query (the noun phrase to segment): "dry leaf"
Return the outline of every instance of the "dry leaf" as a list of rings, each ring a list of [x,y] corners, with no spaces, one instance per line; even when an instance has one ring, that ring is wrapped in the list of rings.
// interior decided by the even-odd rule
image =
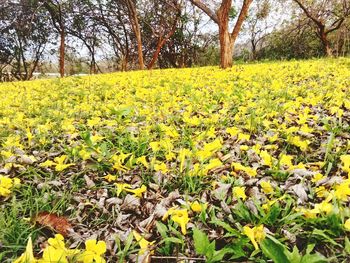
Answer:
[[[41,226],[49,228],[60,234],[64,236],[67,236],[70,232],[74,231],[73,230],[72,226],[65,217],[59,216],[53,213],[45,212],[42,212],[38,213],[34,220],[37,224],[41,225]]]

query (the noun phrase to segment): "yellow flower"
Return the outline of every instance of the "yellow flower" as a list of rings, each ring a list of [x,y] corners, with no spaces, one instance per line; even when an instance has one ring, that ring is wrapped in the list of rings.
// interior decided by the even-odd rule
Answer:
[[[203,171],[206,175],[207,173],[207,172],[211,170],[222,166],[224,164],[217,158],[213,159],[211,159],[208,164],[204,166]]]
[[[320,173],[315,173],[317,174],[314,174],[313,178],[311,180],[312,182],[317,183],[319,181],[320,181],[326,177],[324,176]]]
[[[119,196],[123,190],[127,189],[131,189],[131,185],[130,184],[122,183],[116,183],[113,185],[117,186],[117,196]]]
[[[109,182],[115,181],[117,178],[117,176],[109,174],[105,176],[104,175],[104,179],[105,179]]]
[[[84,160],[87,160],[91,158],[91,152],[90,152],[85,149],[81,149],[79,152],[79,156]]]
[[[315,211],[320,213],[325,212],[327,214],[331,213],[333,210],[333,205],[329,203],[326,201],[322,201],[321,203],[317,204],[315,204]]]
[[[256,250],[260,249],[259,248],[258,244],[264,239],[266,235],[264,230],[264,226],[262,225],[259,226],[251,228],[248,226],[244,226],[243,229],[243,234],[244,234],[249,238],[253,245],[255,249]]]
[[[141,248],[139,252],[140,255],[144,254],[145,252],[149,250],[149,248],[156,242],[154,241],[150,242],[148,241],[137,232],[138,231],[133,230],[132,232],[134,237],[138,243],[138,244],[140,247]],[[150,253],[153,254],[153,251]]]
[[[245,187],[241,187],[238,186],[234,187],[233,188],[233,195],[237,198],[239,198],[243,200],[243,201],[246,200],[247,197],[245,193]]]
[[[54,162],[50,160],[46,160],[46,161],[40,164],[39,166],[44,167],[49,167],[55,165],[55,162]]]
[[[340,159],[342,162],[342,167],[343,171],[348,173],[350,177],[350,155],[342,155],[340,158]]]
[[[46,247],[43,252],[43,258],[37,262],[41,263],[68,263],[67,257],[72,257],[76,255],[80,252],[78,249],[69,249],[65,247],[64,238],[61,234],[56,234],[54,238],[49,238],[48,241],[49,246]]]
[[[77,257],[77,261],[81,261],[84,263],[93,263],[91,262],[98,263],[103,263],[107,262],[105,260],[102,256],[106,251],[106,243],[103,241],[98,241],[98,242],[94,239],[90,239],[92,240],[87,240],[85,243],[85,251]]]
[[[255,168],[247,167],[246,167],[239,163],[233,162],[231,164],[231,168],[232,166],[235,172],[237,172],[242,171],[249,175],[250,176],[255,177],[257,174],[257,172]]]
[[[350,231],[350,219],[347,219],[344,224],[344,228],[348,231]]]
[[[294,145],[298,147],[303,151],[306,151],[308,148],[310,142],[307,140],[303,140],[299,137],[301,136],[290,136],[288,141],[289,143]]]
[[[205,160],[213,155],[214,153],[222,148],[222,145],[220,139],[215,139],[213,142],[205,144],[203,147],[203,149],[197,152],[196,155],[198,157],[199,161],[203,162]]]
[[[60,234],[56,234],[54,238],[49,238],[48,241],[49,245],[50,245],[58,249],[63,249],[65,248],[64,237]]]
[[[146,192],[147,191],[147,187],[144,185],[143,184],[140,188],[132,189],[125,188],[124,190],[128,192],[130,192],[134,194],[134,196],[138,197],[142,197],[142,193]]]
[[[142,197],[142,193],[146,192],[147,191],[147,187],[144,185],[143,184],[140,188],[132,189],[132,186],[130,184],[122,183],[115,183],[115,184],[117,187],[117,196],[119,196],[122,191],[124,191],[129,192],[134,194],[134,196],[138,197]]]
[[[118,171],[120,171],[124,172],[130,169],[124,166],[125,159],[131,155],[130,153],[128,154],[120,153],[122,154],[117,155],[117,154],[112,156],[111,159],[112,162],[114,162],[113,168]]]
[[[203,148],[204,151],[213,152],[215,152],[221,149],[222,148],[222,144],[220,140],[221,139],[215,139],[213,142],[205,144]]]
[[[150,142],[149,144],[153,152],[156,152],[160,150],[161,148],[160,143],[158,142]]]
[[[239,141],[248,141],[250,139],[250,135],[249,134],[239,133],[237,139]]]
[[[188,222],[190,221],[189,216],[188,218],[188,213],[186,209],[178,209],[175,207],[171,208],[170,208],[163,217],[162,219],[163,221],[167,219],[170,214],[172,220],[179,225],[180,225],[182,234],[186,235],[187,231],[186,227]]]
[[[198,213],[202,211],[202,206],[205,210],[207,206],[207,203],[203,204],[201,204],[197,201],[195,201],[190,204],[191,210]]]
[[[271,155],[265,150],[260,151],[260,154],[259,154],[263,161],[264,165],[269,166],[271,168],[273,164],[273,159]]]
[[[91,135],[90,139],[93,144],[100,141],[104,139],[104,137],[99,135],[100,134],[97,134],[92,136]]]
[[[325,187],[323,186],[319,186],[318,188],[317,186],[315,193],[316,191],[316,196],[319,198],[326,198],[329,194],[329,193]]]
[[[0,196],[6,197],[10,195],[13,188],[19,185],[20,185],[20,179],[16,178],[11,179],[11,178],[1,175],[0,176]]]
[[[29,237],[26,248],[25,252],[17,259],[13,262],[16,263],[35,263],[38,261],[34,258],[33,249],[32,241],[31,237]]]
[[[62,155],[62,156],[54,158],[55,164],[54,162],[55,166],[55,171],[59,172],[62,171],[67,168],[74,165],[75,164],[64,164],[64,160],[65,161],[67,157],[66,155]]]
[[[245,145],[241,145],[240,148],[241,151],[248,151],[249,150],[249,146]]]
[[[233,128],[227,128],[226,131],[228,133],[233,137],[237,136],[241,131],[241,130],[235,127],[231,127]]]
[[[350,179],[346,180],[340,184],[335,186],[335,194],[336,198],[337,198],[342,201],[347,201],[349,196],[350,196]]]
[[[276,199],[272,200],[270,200],[266,203],[262,205],[262,208],[267,211],[269,210],[271,206],[275,204],[277,202],[284,199],[285,197],[285,195],[282,196]]]
[[[141,164],[140,163],[144,165],[144,167],[148,168],[149,166],[149,165],[146,159],[146,156],[142,156],[138,158],[137,157],[136,162],[137,164]]]
[[[189,149],[183,148],[179,150],[179,154],[178,155],[180,156],[178,156],[180,163],[180,168],[179,168],[181,173],[182,173],[184,169],[185,161],[186,157],[189,157],[191,155],[191,151]]]
[[[95,117],[95,118],[87,120],[87,124],[90,128],[91,127],[98,125],[100,123],[101,119],[100,117]]]
[[[158,162],[154,164],[154,170],[156,171],[160,171],[164,174],[168,172],[168,170],[166,164],[164,162],[156,161]]]
[[[268,181],[262,181],[260,184],[260,185],[262,188],[265,194],[271,194],[275,191],[274,190],[270,182]]]
[[[49,246],[44,249],[43,256],[41,260],[38,261],[41,263],[68,263],[67,256],[66,252],[62,249],[56,248],[52,246]]]

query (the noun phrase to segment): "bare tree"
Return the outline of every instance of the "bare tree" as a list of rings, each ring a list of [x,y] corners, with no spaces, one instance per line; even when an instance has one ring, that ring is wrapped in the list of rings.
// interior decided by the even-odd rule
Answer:
[[[232,67],[234,45],[241,29],[243,23],[248,13],[249,7],[254,0],[243,0],[243,2],[236,22],[231,33],[229,27],[230,13],[232,6],[232,0],[222,0],[219,8],[216,10],[211,9],[208,5],[204,4],[201,0],[190,0],[192,4],[193,4],[199,8],[204,12],[218,25],[219,29],[220,51],[221,68]]]
[[[324,50],[325,55],[329,56],[333,56],[333,52],[329,38],[329,34],[339,29],[344,22],[346,18],[350,16],[350,4],[349,0],[293,0],[302,10],[308,19],[312,22],[316,29],[316,34],[322,43]]]

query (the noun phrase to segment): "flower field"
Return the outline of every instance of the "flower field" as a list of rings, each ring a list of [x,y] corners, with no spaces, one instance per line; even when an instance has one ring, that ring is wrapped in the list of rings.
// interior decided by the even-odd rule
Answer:
[[[0,84],[0,262],[13,262],[200,262],[267,262],[349,262],[350,256],[350,59],[304,61],[237,65],[227,71],[215,67],[145,71]]]

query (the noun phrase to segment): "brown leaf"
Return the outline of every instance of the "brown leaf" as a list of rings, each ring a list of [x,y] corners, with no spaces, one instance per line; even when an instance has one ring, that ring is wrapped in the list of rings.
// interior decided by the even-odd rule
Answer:
[[[67,236],[70,232],[74,231],[73,230],[72,226],[65,217],[59,216],[53,213],[45,212],[39,212],[35,218],[34,219],[35,223],[36,223],[44,227],[47,227],[64,236]]]

